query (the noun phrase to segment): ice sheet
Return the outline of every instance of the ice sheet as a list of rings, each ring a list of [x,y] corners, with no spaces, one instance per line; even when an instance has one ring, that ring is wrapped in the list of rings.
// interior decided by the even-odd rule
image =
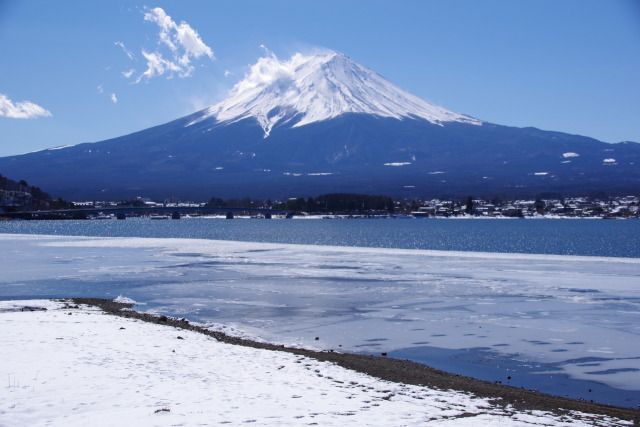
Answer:
[[[480,349],[526,363],[551,365],[554,371],[576,379],[596,381],[619,389],[638,390],[640,382],[640,259],[361,248],[255,243],[186,239],[92,238],[10,235],[0,235],[6,267],[0,280],[1,298],[69,296],[129,297],[147,304],[141,308],[172,314],[265,340],[314,348],[377,353],[423,346],[450,349]]]

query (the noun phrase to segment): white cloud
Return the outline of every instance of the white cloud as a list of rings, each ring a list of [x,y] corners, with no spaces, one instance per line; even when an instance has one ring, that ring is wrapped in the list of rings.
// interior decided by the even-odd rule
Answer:
[[[136,81],[137,84],[144,78],[149,79],[156,76],[161,76],[167,72],[179,72],[181,71],[181,67],[173,62],[163,58],[161,54],[157,52],[152,52],[150,53],[143,50],[142,54],[147,61],[147,70],[140,75]],[[172,78],[172,74],[170,73],[168,78]]]
[[[180,77],[190,77],[195,69],[191,62],[205,56],[211,59],[215,59],[212,49],[203,42],[196,30],[183,20],[178,24],[161,8],[157,7],[152,9],[148,9],[144,14],[144,20],[157,24],[160,28],[159,39],[159,48],[154,52],[142,51],[142,56],[147,60],[147,69],[136,80],[136,84],[142,80],[166,74],[168,79],[176,74]],[[123,75],[128,79],[133,73],[133,69]],[[166,56],[161,50],[162,46],[166,48]],[[126,49],[122,43],[118,42],[116,44]]]
[[[224,73],[224,77],[228,77],[233,75],[234,74],[230,71],[228,70],[225,70]]]
[[[275,56],[275,54],[263,44],[261,44],[260,43],[259,48],[263,50],[267,56]]]
[[[135,54],[134,56],[133,52],[126,48],[126,47],[123,42],[117,41],[119,42],[115,42],[115,45],[121,47],[124,52],[128,57],[129,59],[134,60],[136,59]]]
[[[213,51],[201,40],[196,30],[189,26],[186,22],[182,21],[176,28],[177,38],[186,51],[185,55],[193,56],[196,58],[206,55],[211,59],[214,59]]]
[[[115,104],[119,101],[118,100],[115,94],[116,93],[112,93],[110,96],[111,101]]]
[[[269,85],[279,81],[285,83],[293,77],[297,69],[310,60],[313,60],[314,56],[297,53],[287,60],[281,60],[271,51],[263,45],[259,45],[260,49],[264,50],[267,55],[258,59],[256,63],[250,67],[249,71],[242,80],[235,85],[232,90],[232,94],[241,92],[265,85]],[[318,50],[318,52],[331,52],[324,50]]]
[[[125,78],[129,79],[134,74],[136,70],[132,68],[128,71],[124,72],[121,72],[121,73]]]
[[[260,47],[265,49],[269,55],[258,59],[257,63],[251,66],[249,73],[243,80],[234,86],[234,91],[239,92],[243,91],[266,84],[270,84],[278,80],[283,79],[291,78],[302,57],[300,54],[296,54],[288,61],[280,61],[276,56],[262,45]]]
[[[10,100],[6,95],[0,93],[0,117],[17,118],[23,118],[25,119],[43,117],[48,117],[52,115],[49,111],[38,105],[28,101],[24,101],[15,103]]]
[[[102,94],[104,92],[103,85],[101,84],[97,86],[97,90],[99,94]]]

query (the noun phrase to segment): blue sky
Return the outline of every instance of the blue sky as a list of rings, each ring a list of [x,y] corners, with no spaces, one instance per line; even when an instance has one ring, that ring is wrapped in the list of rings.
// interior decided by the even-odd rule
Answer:
[[[590,136],[606,142],[640,141],[640,2],[633,0],[405,0],[393,1],[363,0],[283,1],[214,0],[164,1],[80,0],[0,0],[0,157],[52,147],[98,141],[123,135],[179,118],[222,100],[231,88],[265,52],[262,44],[283,60],[298,51],[307,52],[317,47],[339,51],[416,95],[447,108],[493,123],[515,126],[529,126]]]

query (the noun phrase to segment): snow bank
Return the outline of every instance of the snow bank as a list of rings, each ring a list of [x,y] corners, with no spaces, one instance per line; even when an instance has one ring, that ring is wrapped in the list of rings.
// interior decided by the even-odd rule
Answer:
[[[383,381],[327,363],[292,354],[228,345],[198,333],[106,315],[92,307],[73,308],[59,301],[0,301],[1,377],[8,381],[0,389],[0,425],[14,426],[55,425],[73,426],[80,425],[198,425],[219,423],[265,425],[392,425],[396,426],[433,424],[452,426],[501,425],[515,426],[536,424],[549,425],[625,425],[619,420],[597,416],[582,419],[558,416],[538,411],[513,413],[491,405],[488,400],[453,391],[440,391]],[[24,305],[44,307],[47,311],[15,311]]]

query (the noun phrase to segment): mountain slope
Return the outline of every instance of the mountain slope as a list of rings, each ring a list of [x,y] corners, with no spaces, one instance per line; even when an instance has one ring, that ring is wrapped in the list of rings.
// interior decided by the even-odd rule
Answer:
[[[607,144],[590,138],[529,128],[512,128],[480,121],[431,104],[406,92],[343,55],[332,52],[314,56],[296,55],[286,62],[272,57],[261,59],[242,82],[236,85],[227,99],[209,108],[169,123],[111,140],[0,158],[0,173],[45,183],[50,192],[67,198],[120,199],[141,196],[160,198],[172,196],[206,201],[210,196],[278,198],[336,192],[381,193],[405,197],[469,194],[607,191],[613,193],[640,191],[640,143]]]

